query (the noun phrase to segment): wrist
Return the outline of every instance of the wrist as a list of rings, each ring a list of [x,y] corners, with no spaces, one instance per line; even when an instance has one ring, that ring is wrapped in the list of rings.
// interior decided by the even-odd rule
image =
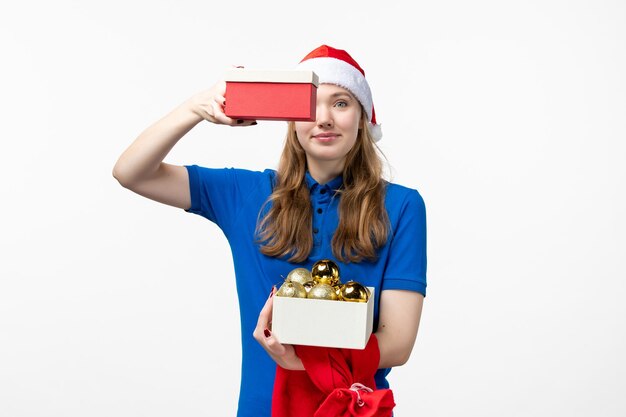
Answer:
[[[175,110],[180,120],[190,124],[194,126],[204,120],[199,111],[198,106],[194,103],[193,99],[189,99],[183,103]]]

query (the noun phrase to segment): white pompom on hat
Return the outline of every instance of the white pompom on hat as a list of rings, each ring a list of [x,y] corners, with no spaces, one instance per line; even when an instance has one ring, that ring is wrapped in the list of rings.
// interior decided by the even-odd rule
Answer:
[[[376,121],[371,90],[365,76],[365,72],[353,58],[344,50],[337,49],[326,45],[322,45],[312,51],[302,59],[296,68],[311,70],[317,74],[319,79],[319,83],[335,84],[350,91],[359,101],[363,107],[370,123],[370,132],[376,142],[382,138],[382,131],[380,126]]]

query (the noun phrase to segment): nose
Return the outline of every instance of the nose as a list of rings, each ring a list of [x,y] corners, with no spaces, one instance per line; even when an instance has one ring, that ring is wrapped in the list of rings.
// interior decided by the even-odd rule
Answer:
[[[330,111],[327,107],[328,106],[320,105],[316,107],[316,122],[319,128],[329,128],[333,126],[333,122],[332,115]]]

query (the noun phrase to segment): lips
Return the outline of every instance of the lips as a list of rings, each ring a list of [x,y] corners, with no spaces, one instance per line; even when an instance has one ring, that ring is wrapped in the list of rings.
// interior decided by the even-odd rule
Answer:
[[[324,142],[328,142],[336,139],[339,135],[338,133],[324,132],[326,133],[321,133],[313,136],[313,138],[319,141]]]

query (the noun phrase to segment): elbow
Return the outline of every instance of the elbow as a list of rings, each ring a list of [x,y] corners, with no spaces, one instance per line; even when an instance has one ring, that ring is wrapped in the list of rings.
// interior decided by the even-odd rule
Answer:
[[[403,352],[398,355],[396,364],[393,366],[401,366],[405,365],[408,361],[410,357],[411,352],[409,351],[407,352]]]
[[[124,177],[117,166],[118,165],[114,166],[114,167],[112,171],[112,175],[118,182],[118,183],[124,187],[126,187],[125,185],[126,181],[125,181]]]
[[[412,346],[389,346],[379,345],[380,351],[380,359],[379,368],[388,368],[401,366],[407,363],[411,355],[412,350]]]
[[[386,366],[380,366],[385,368],[402,366],[406,364],[410,359],[414,344],[414,342],[397,342],[384,346],[383,344],[381,351],[381,364]]]
[[[404,350],[399,350],[394,353],[390,359],[389,357],[390,360],[387,367],[396,367],[405,365],[408,361],[412,352],[409,350],[407,351],[403,349]]]
[[[113,168],[112,172],[112,176],[117,180],[119,184],[125,188],[131,188],[131,182],[130,177],[125,171],[118,161]]]

